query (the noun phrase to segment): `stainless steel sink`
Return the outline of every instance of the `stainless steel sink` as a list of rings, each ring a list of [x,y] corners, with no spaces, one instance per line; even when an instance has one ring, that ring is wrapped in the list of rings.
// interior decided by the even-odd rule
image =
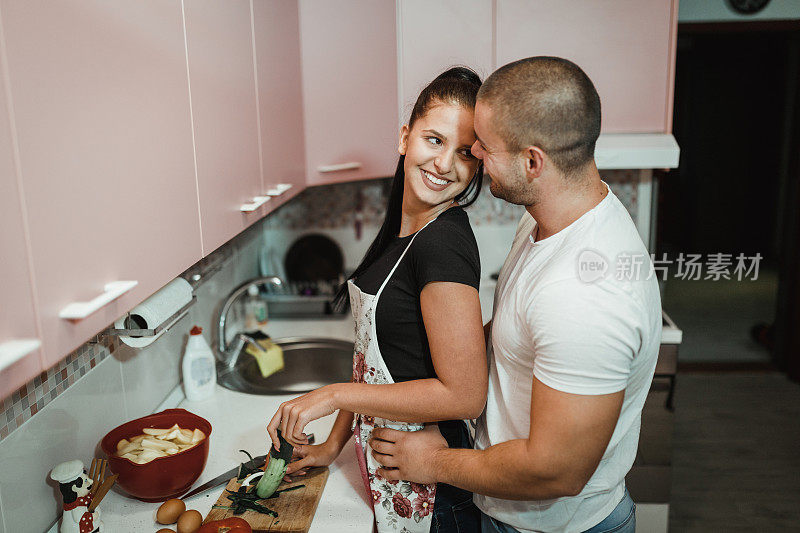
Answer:
[[[231,369],[219,365],[218,383],[222,386],[235,391],[261,395],[301,394],[328,384],[340,382],[349,382],[352,376],[353,343],[336,339],[294,337],[273,340],[284,350],[284,369],[266,378],[262,377],[255,358],[243,352]]]

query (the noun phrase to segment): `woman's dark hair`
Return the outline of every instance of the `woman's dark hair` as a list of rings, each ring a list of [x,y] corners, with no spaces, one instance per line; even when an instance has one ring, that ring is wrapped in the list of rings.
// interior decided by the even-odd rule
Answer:
[[[449,69],[438,76],[422,90],[415,103],[410,116],[408,126],[412,128],[416,120],[426,115],[431,108],[439,104],[459,105],[474,110],[478,91],[482,83],[480,77],[468,67],[458,66]],[[376,237],[369,247],[364,257],[349,279],[354,279],[361,274],[380,257],[387,247],[399,233],[400,229],[404,188],[404,162],[405,156],[401,155],[398,161],[387,203],[385,219]],[[482,178],[482,164],[480,164],[469,184],[454,200],[464,207],[473,204],[481,192]],[[341,309],[347,300],[347,283],[345,282],[339,289],[333,302],[334,308]]]

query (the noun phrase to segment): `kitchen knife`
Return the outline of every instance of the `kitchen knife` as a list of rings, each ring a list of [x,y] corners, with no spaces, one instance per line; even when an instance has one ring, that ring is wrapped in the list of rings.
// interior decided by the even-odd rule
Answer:
[[[226,483],[233,477],[238,477],[240,467],[238,466],[216,477],[185,494],[181,499],[186,499],[207,491],[213,488]],[[265,465],[267,455],[256,456],[252,461],[248,461],[248,464],[253,464],[255,468],[260,469]]]
[[[236,467],[228,471],[197,487],[180,498],[186,499],[207,491],[218,486],[227,483],[232,477],[238,477],[240,467]],[[281,457],[283,451],[283,456],[287,463],[291,460],[292,448],[287,442],[288,450],[284,444],[285,441],[280,434],[280,430],[277,431],[281,440],[282,448],[281,452],[276,451],[270,443],[270,455],[274,457]],[[254,468],[259,469],[263,467],[266,463],[267,455],[262,455],[254,458],[247,464],[252,464]],[[314,435],[310,434],[308,437],[308,443],[313,444],[315,440]],[[288,460],[286,457],[288,452]]]

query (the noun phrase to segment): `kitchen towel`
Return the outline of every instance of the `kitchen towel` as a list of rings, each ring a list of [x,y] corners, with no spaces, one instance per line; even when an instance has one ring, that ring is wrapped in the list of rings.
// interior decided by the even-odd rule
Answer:
[[[115,322],[116,329],[154,329],[162,324],[180,309],[192,300],[192,286],[184,279],[179,276],[128,313]],[[131,347],[140,348],[147,346],[160,337],[166,330],[166,328],[153,337],[139,337],[121,336],[120,340]]]

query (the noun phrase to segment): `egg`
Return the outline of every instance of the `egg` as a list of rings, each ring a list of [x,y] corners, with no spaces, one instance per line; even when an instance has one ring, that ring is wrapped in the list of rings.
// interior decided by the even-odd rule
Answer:
[[[172,524],[176,522],[181,515],[186,509],[185,503],[179,499],[169,499],[160,506],[156,514],[156,521],[160,524]]]
[[[188,510],[181,514],[177,523],[177,533],[194,533],[199,529],[202,524],[202,516],[197,510]]]

